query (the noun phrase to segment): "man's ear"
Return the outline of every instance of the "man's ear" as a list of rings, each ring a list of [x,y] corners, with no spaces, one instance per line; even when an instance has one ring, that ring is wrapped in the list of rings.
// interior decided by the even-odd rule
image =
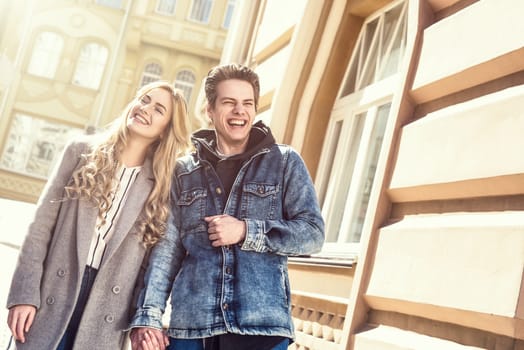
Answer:
[[[206,104],[206,113],[208,118],[211,124],[212,122],[213,124],[213,120],[212,115],[213,115],[213,111],[211,107],[208,102],[208,104]]]

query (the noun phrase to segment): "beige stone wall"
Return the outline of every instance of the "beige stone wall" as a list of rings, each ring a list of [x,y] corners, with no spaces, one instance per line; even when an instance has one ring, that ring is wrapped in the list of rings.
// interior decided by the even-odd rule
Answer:
[[[522,107],[524,81],[520,56],[524,40],[512,34],[520,25],[514,11],[524,5],[517,1],[508,1],[509,9],[494,0],[459,4],[450,1],[436,13],[436,2],[415,1],[412,13],[419,15],[414,28],[412,61],[406,72],[407,90],[399,96],[398,130],[392,159],[388,164],[389,173],[381,203],[390,203],[390,212],[384,218],[393,224],[382,223],[378,230],[371,232],[368,264],[355,274],[360,286],[348,311],[348,349],[521,349],[524,343],[522,304],[524,261],[524,243],[522,193],[523,163],[519,154],[524,126]]]
[[[524,84],[523,47],[521,14],[523,3],[517,0],[497,1],[409,0],[406,52],[398,88],[392,100],[390,120],[384,136],[383,147],[368,208],[373,214],[363,231],[362,249],[357,264],[347,269],[324,263],[291,259],[290,270],[295,302],[294,309],[299,335],[295,349],[520,349],[524,348],[523,287],[524,279],[523,222],[524,198],[522,148]],[[284,46],[289,50],[290,62],[278,72],[284,72],[264,111],[270,115],[272,127],[279,140],[293,145],[301,151],[314,177],[322,176],[317,169],[328,122],[346,67],[363,22],[369,15],[394,1],[308,1],[303,18],[288,35],[275,35],[264,50],[253,50],[264,6],[250,17],[253,30],[238,36],[238,40],[229,46],[255,67],[261,59],[267,61]],[[320,321],[326,315],[336,315],[347,301],[347,311],[343,325]]]

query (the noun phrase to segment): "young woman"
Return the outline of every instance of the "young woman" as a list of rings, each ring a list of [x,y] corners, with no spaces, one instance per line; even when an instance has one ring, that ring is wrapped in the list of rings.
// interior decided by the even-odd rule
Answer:
[[[9,310],[8,324],[20,350],[31,349],[76,349],[121,349],[124,343],[137,289],[136,284],[140,284],[150,248],[163,237],[169,210],[171,179],[176,158],[188,150],[190,127],[186,104],[181,94],[164,82],[154,82],[141,88],[103,139],[71,142],[65,149],[63,156],[40,197],[36,212],[20,252],[17,267],[14,273],[7,302]]]

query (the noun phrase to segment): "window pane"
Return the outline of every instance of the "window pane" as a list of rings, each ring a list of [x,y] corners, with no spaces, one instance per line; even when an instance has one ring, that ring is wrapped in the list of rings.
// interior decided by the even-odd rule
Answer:
[[[174,84],[175,88],[176,88],[182,91],[187,102],[188,103],[189,103],[194,85],[196,80],[195,76],[192,72],[186,70],[179,72],[176,77],[176,80]]]
[[[357,84],[357,89],[361,89],[366,86],[374,82],[374,78],[378,59],[377,54],[377,48],[379,44],[378,39],[379,35],[377,31],[378,23],[378,19],[367,24],[363,49],[362,56],[362,60],[360,63],[360,69],[359,80]]]
[[[347,200],[354,171],[355,162],[361,141],[365,122],[365,114],[360,114],[352,118],[347,118],[344,123],[349,127],[342,131],[338,140],[337,154],[333,163],[333,169],[331,170],[332,178],[329,186],[326,200],[329,200],[329,206],[324,206],[323,211],[326,218],[326,242],[338,242],[342,222],[347,208]]]
[[[373,184],[377,165],[390,108],[390,104],[379,106],[373,129],[366,157],[364,168],[364,173],[361,175],[363,180],[360,182],[360,186],[357,191],[358,195],[356,205],[353,211],[350,225],[349,242],[359,242],[366,214],[372,186]]]
[[[383,63],[381,69],[381,73],[379,79],[383,79],[392,75],[398,71],[400,60],[405,43],[406,31],[406,17],[402,15],[401,11],[403,10],[402,6],[397,6],[386,14],[385,19],[385,30],[384,30],[386,37],[384,48],[386,50],[382,54],[382,59]]]
[[[49,122],[41,119],[35,118],[23,114],[19,114],[13,119],[7,140],[0,163],[3,168],[39,177],[47,177],[61,152],[66,142],[82,133],[81,129],[70,127],[62,124]]]
[[[39,76],[49,78],[54,78],[59,62],[64,42],[62,37],[55,33],[51,32],[43,32],[38,35],[36,39],[30,62],[28,66],[28,73]]]
[[[228,29],[230,26],[232,17],[234,10],[236,0],[229,0],[227,6],[222,26],[223,28]]]
[[[89,43],[83,47],[78,60],[73,80],[73,83],[82,86],[93,89],[98,89],[100,84],[105,67],[108,55],[108,50],[107,48],[96,43]]]
[[[204,23],[208,23],[210,18],[211,10],[213,4],[213,0],[193,0],[192,6],[189,18],[196,21]]]
[[[172,15],[176,12],[175,11],[176,0],[158,0],[157,4],[156,11],[163,14]]]

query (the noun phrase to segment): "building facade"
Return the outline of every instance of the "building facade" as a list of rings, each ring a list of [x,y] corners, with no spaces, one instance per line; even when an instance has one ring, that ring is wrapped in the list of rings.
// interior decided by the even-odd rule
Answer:
[[[520,153],[524,146],[524,26],[524,2],[517,0],[292,0],[259,0],[239,3],[224,50],[222,62],[238,61],[254,68],[261,77],[260,117],[270,125],[279,142],[289,143],[301,153],[313,175],[326,224],[326,242],[322,253],[311,257],[289,259],[297,340],[291,348],[327,350],[459,349],[524,350],[524,161]]]
[[[195,111],[201,82],[210,68],[219,62],[233,11],[235,0],[230,0],[27,0],[14,2],[2,2],[0,18],[0,70],[2,78],[0,85],[0,197],[35,202],[64,144],[78,134],[95,131],[105,127],[117,116],[141,85],[154,80],[167,80],[183,91],[191,111]],[[198,113],[192,113],[193,127],[198,128],[203,123]]]

